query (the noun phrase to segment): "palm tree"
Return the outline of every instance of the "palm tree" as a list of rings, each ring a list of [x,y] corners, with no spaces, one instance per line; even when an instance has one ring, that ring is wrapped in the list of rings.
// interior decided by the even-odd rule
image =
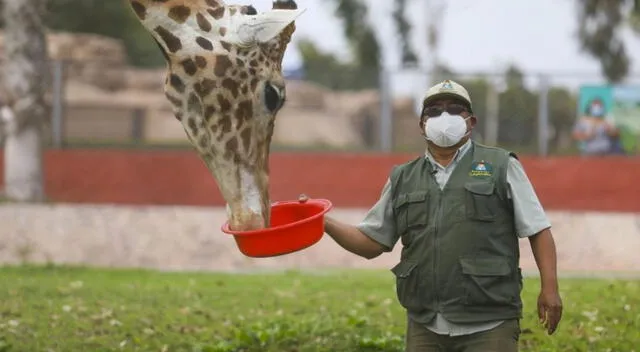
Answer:
[[[49,79],[47,47],[43,17],[47,2],[42,0],[3,0],[3,10],[5,37],[4,41],[5,55],[2,67],[5,96],[3,100],[12,113],[4,116],[11,116],[4,121],[5,137],[4,147],[5,197],[14,201],[42,201],[44,196],[42,150],[43,144],[43,127],[48,111],[45,95]]]

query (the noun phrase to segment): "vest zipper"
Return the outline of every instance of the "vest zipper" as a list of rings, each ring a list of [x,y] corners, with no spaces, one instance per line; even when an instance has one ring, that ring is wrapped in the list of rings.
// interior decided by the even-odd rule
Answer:
[[[434,257],[433,268],[434,286],[433,284],[434,289],[436,308],[439,313],[440,307],[439,296],[438,292],[439,290],[437,270],[439,258],[438,251],[438,235],[440,224],[441,218],[442,196],[442,192],[441,190],[438,202],[437,215],[436,219],[437,219],[435,227],[434,236]]]

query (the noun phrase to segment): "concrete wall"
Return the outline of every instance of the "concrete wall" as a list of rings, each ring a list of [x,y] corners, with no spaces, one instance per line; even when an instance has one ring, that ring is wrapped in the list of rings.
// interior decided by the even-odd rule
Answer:
[[[398,261],[400,244],[392,252],[370,261],[348,253],[327,236],[308,249],[281,257],[256,259],[246,257],[239,252],[232,237],[220,231],[220,226],[226,221],[223,209],[218,207],[167,207],[147,206],[137,207],[97,205],[86,206],[62,204],[49,206],[15,205],[0,205],[0,264],[15,264],[24,261],[39,263],[47,262],[115,267],[137,267],[167,270],[197,270],[234,271],[286,269],[352,268],[390,268]],[[640,214],[553,211],[549,213],[557,243],[559,268],[560,272],[582,272],[617,273],[640,272],[640,257],[636,254],[640,246]],[[329,212],[330,216],[354,224],[360,221],[366,212],[366,208],[338,208]],[[527,240],[521,240],[522,270],[534,274],[537,269]]]

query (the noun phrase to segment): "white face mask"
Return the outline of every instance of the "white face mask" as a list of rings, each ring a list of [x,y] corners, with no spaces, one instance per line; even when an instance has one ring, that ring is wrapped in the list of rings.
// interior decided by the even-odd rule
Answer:
[[[591,111],[590,111],[592,116],[599,117],[603,115],[604,114],[604,110],[603,106],[599,105],[594,105],[591,107]]]
[[[466,119],[459,115],[451,115],[444,111],[440,116],[427,119],[425,125],[425,131],[426,139],[441,147],[450,147],[458,143],[468,134],[467,130]]]

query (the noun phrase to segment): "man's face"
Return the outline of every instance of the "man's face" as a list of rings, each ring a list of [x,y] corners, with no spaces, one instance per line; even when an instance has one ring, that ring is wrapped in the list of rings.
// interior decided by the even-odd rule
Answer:
[[[470,130],[476,125],[476,118],[469,110],[466,103],[460,100],[456,99],[445,98],[432,101],[423,109],[420,119],[420,125],[421,133],[424,137],[425,133],[424,129],[426,122],[426,120],[430,118],[438,117],[445,111],[452,115],[459,115],[463,117],[467,125],[467,129]]]
[[[593,102],[590,108],[590,114],[595,117],[602,117],[604,114],[604,109],[603,105],[599,102]]]

